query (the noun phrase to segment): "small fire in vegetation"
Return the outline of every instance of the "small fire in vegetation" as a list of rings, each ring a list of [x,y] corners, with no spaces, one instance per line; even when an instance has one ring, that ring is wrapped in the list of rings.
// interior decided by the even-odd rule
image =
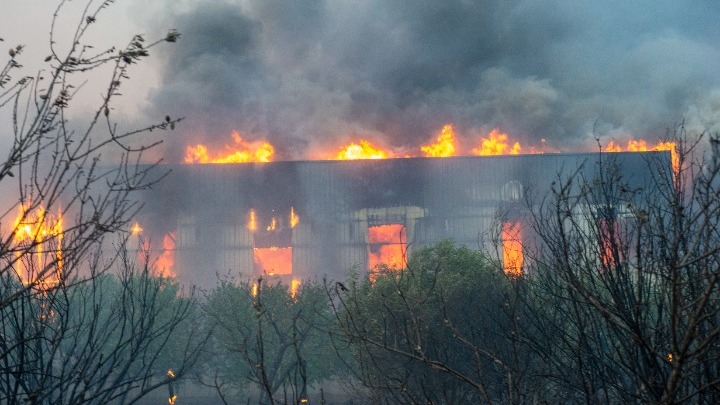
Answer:
[[[62,215],[53,216],[42,206],[31,208],[31,204],[22,204],[18,207],[19,211],[13,226],[13,242],[17,244],[16,253],[16,272],[24,284],[35,284],[58,283],[62,274],[63,262],[62,242],[64,235],[64,228]]]
[[[210,153],[207,146],[202,144],[187,147],[184,163],[189,164],[196,164],[194,163],[206,164],[210,163],[219,164],[257,162],[268,162],[272,161],[275,150],[273,146],[267,141],[248,141],[242,138],[239,133],[236,131],[232,133],[234,144],[225,146],[225,151]]]
[[[521,146],[519,142],[514,142],[508,141],[509,135],[501,132],[497,129],[494,129],[489,133],[487,138],[482,138],[480,147],[472,149],[472,153],[475,155],[485,156],[494,155],[516,155],[521,153]]]
[[[425,155],[427,157],[445,157],[454,156],[456,152],[456,137],[453,126],[450,124],[446,124],[443,128],[437,138],[435,143],[421,146],[421,150]]]
[[[168,385],[168,402],[170,405],[174,405],[176,403],[177,397],[177,396],[174,391],[174,385],[172,380],[176,377],[175,376],[174,372],[170,369],[167,371],[167,375],[171,380]]]
[[[502,222],[501,239],[502,245],[503,267],[505,274],[512,277],[518,277],[522,275],[523,257],[522,234],[522,225],[518,222]]]
[[[369,245],[368,258],[368,266],[371,271],[375,269],[379,264],[384,264],[393,269],[401,269],[404,267],[406,255],[406,229],[404,225],[396,223],[368,227],[368,241]]]
[[[301,281],[296,279],[292,279],[291,281],[290,288],[290,294],[293,299],[295,299],[297,294],[299,291],[301,285]]]

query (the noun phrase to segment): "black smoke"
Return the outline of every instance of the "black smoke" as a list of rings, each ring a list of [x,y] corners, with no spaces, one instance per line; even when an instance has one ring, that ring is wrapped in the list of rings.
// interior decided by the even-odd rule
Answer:
[[[622,140],[631,136],[656,139],[665,135],[666,129],[683,120],[693,129],[720,131],[720,29],[720,5],[712,1],[693,0],[585,1],[454,0],[410,2],[397,0],[346,1],[342,0],[250,0],[242,1],[191,1],[180,11],[168,13],[161,24],[179,29],[183,37],[164,57],[163,85],[151,95],[154,112],[187,117],[169,146],[169,159],[177,159],[190,141],[221,145],[229,142],[233,129],[251,139],[267,138],[278,147],[279,158],[303,159],[312,149],[364,137],[391,147],[414,151],[432,139],[445,123],[454,123],[466,149],[476,145],[477,137],[496,127],[529,144],[540,144],[540,138],[559,148],[578,148],[592,144],[593,137]]]

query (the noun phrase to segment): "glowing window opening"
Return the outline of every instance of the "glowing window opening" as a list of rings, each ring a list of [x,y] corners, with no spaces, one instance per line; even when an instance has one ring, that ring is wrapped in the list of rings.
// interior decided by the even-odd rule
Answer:
[[[521,222],[503,222],[501,238],[502,244],[503,268],[505,274],[515,277],[522,275],[523,258],[522,229]]]
[[[257,272],[261,274],[272,275],[292,275],[292,247],[274,247],[260,248],[254,248],[254,261]]]
[[[393,269],[401,269],[405,267],[407,248],[406,229],[404,225],[396,223],[368,227],[368,264],[369,270],[374,271],[379,264],[384,264]]]

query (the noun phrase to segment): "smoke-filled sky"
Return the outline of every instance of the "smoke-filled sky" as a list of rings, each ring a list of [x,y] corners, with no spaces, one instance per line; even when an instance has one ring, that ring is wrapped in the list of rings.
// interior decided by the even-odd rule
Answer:
[[[691,130],[720,131],[720,3],[713,0],[536,0],[445,0],[412,2],[395,0],[333,0],[133,1],[115,6],[125,10],[129,27],[160,35],[168,28],[177,28],[183,35],[178,43],[156,54],[148,75],[152,89],[142,95],[140,112],[149,116],[185,116],[185,120],[166,142],[168,159],[179,160],[187,144],[202,142],[220,146],[230,142],[233,129],[248,139],[267,139],[276,146],[278,158],[297,159],[362,138],[390,148],[414,152],[433,139],[445,123],[454,124],[461,142],[469,148],[495,127],[528,145],[538,145],[542,139],[555,148],[578,149],[594,145],[593,139],[663,138],[667,129],[684,120]]]

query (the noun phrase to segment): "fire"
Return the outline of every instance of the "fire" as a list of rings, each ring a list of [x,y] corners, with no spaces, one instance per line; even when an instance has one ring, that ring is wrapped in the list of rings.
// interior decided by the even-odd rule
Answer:
[[[674,172],[678,173],[680,169],[679,157],[677,153],[676,142],[669,142],[661,141],[653,146],[648,144],[648,142],[644,140],[629,140],[625,149],[614,141],[612,139],[605,148],[605,152],[622,152],[623,150],[632,152],[653,151],[671,151],[671,162]]]
[[[251,296],[254,298],[258,296],[259,290],[259,284],[256,282],[255,281],[252,285],[251,290]]]
[[[613,269],[620,264],[616,258],[616,254],[621,256],[620,242],[621,238],[619,234],[620,226],[615,220],[610,220],[602,218],[598,220],[597,227],[598,245],[600,262],[606,269]],[[620,261],[623,259],[619,257]]]
[[[169,405],[173,405],[176,403],[177,397],[177,396],[174,391],[174,387],[172,381],[168,384],[169,393],[168,394],[168,401]],[[170,368],[167,373],[168,378],[172,379],[171,380],[175,378],[175,374],[174,373]]]
[[[293,299],[295,299],[297,294],[299,291],[301,285],[301,281],[296,279],[292,279],[291,281],[290,288],[290,294]]]
[[[623,150],[623,148],[613,140],[611,140],[605,148],[605,151],[608,152],[622,152]]]
[[[251,209],[249,214],[248,227],[249,230],[254,232],[257,228],[257,220],[255,210]]]
[[[371,226],[368,229],[368,240],[369,244],[368,261],[369,269],[372,270],[379,264],[384,264],[391,268],[400,269],[404,267],[406,254],[406,230],[404,224],[385,224],[387,225]]]
[[[447,123],[443,128],[437,138],[436,142],[426,145],[421,146],[422,151],[426,157],[445,157],[454,156],[456,151],[455,143],[456,141],[456,136],[452,125]]]
[[[274,217],[273,216],[270,223],[267,227],[266,230],[269,231],[274,231],[277,229],[278,223],[277,219]]]
[[[494,155],[515,155],[519,154],[521,150],[521,146],[519,142],[513,142],[512,147],[508,141],[509,135],[501,132],[496,128],[489,133],[487,138],[482,138],[482,142],[480,147],[472,149],[472,153],[475,155],[485,156]]]
[[[275,151],[273,146],[268,141],[257,141],[253,142],[243,139],[236,130],[231,134],[235,145],[225,145],[226,151],[217,153],[212,156],[208,151],[207,145],[199,144],[187,147],[184,163],[189,164],[199,163],[204,164],[211,163],[220,164],[235,163],[258,162],[267,162],[271,161]]]
[[[290,217],[290,224],[291,228],[295,228],[295,227],[299,222],[299,217],[296,213],[293,206],[292,208],[291,206]]]
[[[377,148],[371,144],[366,140],[361,140],[359,144],[354,142],[347,146],[338,153],[336,157],[337,160],[347,160],[370,159],[386,159],[393,156],[392,154],[383,150]]]
[[[501,233],[503,264],[504,273],[512,277],[517,277],[522,274],[523,258],[522,233],[522,225],[518,222],[503,222]]]
[[[259,271],[260,272],[269,275],[287,275],[292,274],[292,247],[270,247],[268,248],[254,248],[254,261]]]
[[[158,271],[163,277],[176,277],[175,271],[173,270],[175,255],[175,232],[164,234],[163,241],[163,250],[155,263]]]
[[[135,222],[131,229],[130,228],[131,235],[135,236],[139,236],[143,231],[142,227],[140,226],[138,222]]]
[[[17,273],[24,284],[45,283],[57,283],[61,277],[63,264],[62,245],[64,230],[63,219],[61,213],[56,218],[47,212],[42,205],[29,212],[29,205],[20,205],[18,214],[14,222],[13,231],[13,240],[17,245]],[[54,278],[48,278],[46,273],[49,268],[55,268]]]

